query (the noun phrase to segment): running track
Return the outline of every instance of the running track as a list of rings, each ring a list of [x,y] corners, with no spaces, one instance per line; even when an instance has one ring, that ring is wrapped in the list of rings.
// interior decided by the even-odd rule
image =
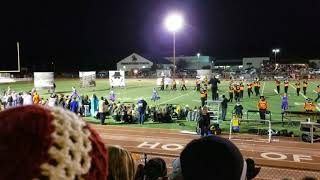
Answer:
[[[257,164],[262,167],[261,171],[256,179],[281,179],[286,177],[293,179],[300,179],[306,176],[312,176],[317,178],[320,180],[320,143],[316,144],[310,144],[302,142],[296,138],[285,138],[273,137],[272,143],[267,143],[265,137],[241,134],[233,137],[232,141],[235,143],[245,157],[254,159]],[[148,157],[161,157],[166,160],[169,171],[171,170],[171,162],[178,156],[185,145],[193,139],[198,138],[197,135],[183,133],[178,130],[157,129],[143,128],[132,128],[120,126],[112,126],[106,125],[104,126],[91,124],[91,126],[98,131],[106,145],[113,145],[120,146],[142,157],[144,153],[148,154]]]

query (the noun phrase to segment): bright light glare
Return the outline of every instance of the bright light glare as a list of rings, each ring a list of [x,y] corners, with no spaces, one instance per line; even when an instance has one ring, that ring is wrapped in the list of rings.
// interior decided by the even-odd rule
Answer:
[[[197,57],[199,58],[200,54],[201,53],[197,53]]]
[[[275,53],[279,53],[280,51],[280,49],[273,49],[272,52]]]
[[[165,20],[165,26],[168,30],[172,32],[176,32],[180,29],[182,28],[183,24],[183,17],[179,14],[172,14],[168,16],[167,16]]]

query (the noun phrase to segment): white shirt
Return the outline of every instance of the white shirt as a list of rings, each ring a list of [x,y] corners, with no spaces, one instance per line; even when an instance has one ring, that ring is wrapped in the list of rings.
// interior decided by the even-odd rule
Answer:
[[[23,99],[23,105],[32,105],[33,103],[32,96],[28,94],[29,95],[24,96]]]
[[[49,98],[48,102],[48,106],[53,107],[56,105],[56,98]]]

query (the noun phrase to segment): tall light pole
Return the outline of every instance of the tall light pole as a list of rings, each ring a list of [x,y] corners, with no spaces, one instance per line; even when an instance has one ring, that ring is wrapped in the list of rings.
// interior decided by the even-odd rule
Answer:
[[[274,49],[272,49],[272,51],[275,55],[275,65],[276,63],[277,58],[276,60],[277,57],[277,53],[281,52],[280,51],[280,49],[278,48]]]
[[[176,32],[180,30],[182,28],[183,24],[183,17],[179,14],[169,14],[165,19],[165,26],[167,29],[169,31],[173,33],[173,66],[174,64],[173,71],[173,79],[175,79],[176,65],[176,60],[175,44],[176,44],[175,40],[175,36]]]
[[[199,66],[200,62],[199,61],[200,53],[197,53],[198,63],[198,69],[200,69]]]

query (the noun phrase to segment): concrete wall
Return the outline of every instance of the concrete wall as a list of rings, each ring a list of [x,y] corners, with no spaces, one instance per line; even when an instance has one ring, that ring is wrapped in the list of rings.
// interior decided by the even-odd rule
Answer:
[[[270,57],[245,57],[242,59],[243,63],[243,68],[245,69],[251,67],[247,64],[250,63],[252,64],[252,67],[257,68],[261,68],[261,63],[262,65],[263,61],[270,61]]]

